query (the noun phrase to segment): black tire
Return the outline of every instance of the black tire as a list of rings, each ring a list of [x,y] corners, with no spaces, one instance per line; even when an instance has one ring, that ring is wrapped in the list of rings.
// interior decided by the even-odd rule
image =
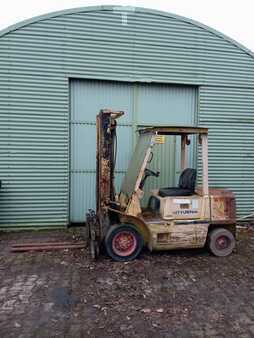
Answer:
[[[110,227],[105,237],[105,241],[104,242],[106,251],[109,256],[114,260],[120,262],[130,261],[135,259],[140,253],[143,247],[144,243],[143,239],[141,235],[133,225],[127,224],[123,224],[121,225],[115,225]],[[126,243],[123,242],[120,236],[128,237]]]
[[[235,247],[235,239],[232,233],[228,230],[224,228],[217,228],[212,230],[208,233],[208,237],[207,244],[209,251],[214,255],[220,257],[224,257],[230,255]]]

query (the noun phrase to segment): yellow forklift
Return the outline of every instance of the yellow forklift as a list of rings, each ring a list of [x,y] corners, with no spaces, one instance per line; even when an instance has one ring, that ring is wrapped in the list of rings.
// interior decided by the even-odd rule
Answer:
[[[199,127],[154,126],[138,130],[138,140],[134,151],[129,162],[129,166],[123,179],[119,193],[115,193],[114,180],[114,173],[116,158],[116,119],[121,117],[124,113],[104,109],[96,116],[97,142],[97,151],[96,158],[97,166],[96,189],[96,211],[89,210],[86,221],[88,230],[92,258],[97,258],[103,246],[108,255],[115,261],[129,261],[135,259],[145,245],[150,251],[207,247],[211,253],[217,256],[226,256],[232,253],[235,246],[236,220],[235,196],[231,191],[217,188],[209,188],[208,181],[208,129]],[[173,136],[180,139],[181,149],[180,153],[181,171],[178,186],[174,187],[159,187],[149,192],[150,197],[146,206],[142,207],[141,201],[144,196],[144,187],[149,176],[158,177],[161,172],[149,169],[154,149],[160,147],[161,139]],[[189,168],[187,163],[188,153],[187,149],[192,139],[195,134],[199,157],[202,161],[200,180],[200,186],[196,185],[197,170],[193,168]]]

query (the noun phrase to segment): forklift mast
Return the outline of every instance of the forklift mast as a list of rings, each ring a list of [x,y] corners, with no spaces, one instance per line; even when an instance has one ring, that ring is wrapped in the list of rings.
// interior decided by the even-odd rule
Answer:
[[[105,206],[109,205],[110,201],[115,201],[114,174],[116,156],[116,150],[117,145],[116,134],[116,125],[117,127],[116,119],[124,114],[123,112],[114,112],[108,109],[102,109],[96,118],[97,145],[96,158],[96,214],[100,217],[105,211]]]
[[[115,202],[114,173],[116,158],[116,147],[117,143],[116,136],[116,125],[117,127],[116,119],[124,114],[124,112],[117,112],[107,109],[103,109],[96,117],[96,193],[96,212],[90,208],[86,214],[87,234],[90,240],[90,251],[93,258],[96,258],[99,254],[99,250],[100,244],[106,233],[110,225],[110,223],[107,206],[109,206],[111,202]]]

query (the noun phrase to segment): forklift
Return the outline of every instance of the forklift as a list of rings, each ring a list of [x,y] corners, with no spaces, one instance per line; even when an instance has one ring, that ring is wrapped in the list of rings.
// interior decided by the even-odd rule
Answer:
[[[124,115],[122,111],[115,112],[104,108],[96,117],[97,146],[96,161],[96,212],[90,209],[87,214],[86,220],[91,254],[94,259],[98,257],[102,248],[114,261],[130,261],[138,257],[144,246],[151,251],[196,248],[207,247],[211,253],[217,256],[226,256],[232,253],[235,246],[236,228],[236,207],[234,194],[228,190],[208,187],[208,129],[203,127],[181,126],[155,126],[139,129],[137,142],[121,185],[120,191],[116,193],[114,183],[114,174],[116,159],[116,137],[117,119]],[[180,139],[180,152],[181,172],[178,185],[174,187],[158,187],[149,191],[149,200],[144,207],[141,202],[144,197],[144,188],[149,177],[159,177],[160,172],[149,169],[149,165],[152,161],[154,148],[158,149],[164,138],[173,136]],[[187,167],[188,153],[187,149],[194,137],[198,153],[201,161],[199,185],[196,184],[197,176],[197,169]]]

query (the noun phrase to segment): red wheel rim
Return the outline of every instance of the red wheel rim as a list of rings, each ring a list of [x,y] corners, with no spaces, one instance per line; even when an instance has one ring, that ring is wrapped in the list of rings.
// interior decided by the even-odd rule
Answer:
[[[223,235],[221,236],[219,236],[216,240],[216,248],[219,250],[223,250],[227,248],[228,248],[228,247],[230,243],[230,241],[228,237]]]
[[[135,236],[132,232],[128,231],[122,231],[118,233],[113,237],[112,246],[113,252],[120,256],[124,256],[123,257],[131,255],[135,250],[137,246],[137,240]]]

